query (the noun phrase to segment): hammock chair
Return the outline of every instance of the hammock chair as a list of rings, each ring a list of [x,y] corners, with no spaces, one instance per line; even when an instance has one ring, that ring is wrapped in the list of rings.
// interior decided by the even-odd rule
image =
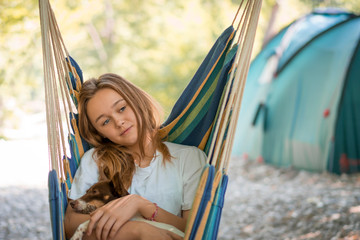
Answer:
[[[249,67],[251,54],[262,0],[243,0],[240,4],[232,24],[218,38],[203,61],[192,79],[174,106],[170,115],[161,128],[161,136],[168,141],[195,146],[205,151],[208,157],[206,166],[204,167],[187,225],[184,239],[216,239],[221,215],[228,178],[227,173],[235,130],[245,83]],[[53,239],[66,239],[64,228],[64,216],[67,205],[67,195],[83,154],[91,147],[80,135],[78,128],[78,120],[77,109],[78,97],[83,81],[83,74],[77,62],[69,55],[61,35],[52,9],[48,0],[39,0],[40,18],[42,38],[43,60],[49,158],[49,170],[48,181],[50,210]],[[233,25],[237,22],[236,31]]]

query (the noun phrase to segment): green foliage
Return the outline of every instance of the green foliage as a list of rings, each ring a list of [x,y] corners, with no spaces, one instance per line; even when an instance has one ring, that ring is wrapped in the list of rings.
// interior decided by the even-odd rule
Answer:
[[[356,0],[345,0],[347,1],[341,0],[302,0],[300,1],[304,3],[307,5],[311,6],[312,8],[331,7],[346,9],[348,11],[358,14],[360,14],[360,1]]]
[[[0,2],[0,61],[0,130],[6,127],[16,127],[19,122],[18,118],[21,111],[19,109],[26,111],[29,107],[29,99],[39,99],[43,94],[41,81],[42,77],[41,65],[42,61],[41,56],[41,47],[38,12],[38,4],[36,0],[26,1],[15,0],[9,1],[4,0]]]
[[[133,82],[151,94],[164,106],[166,114],[170,112],[171,108],[195,72],[213,43],[223,30],[231,24],[240,1],[228,0],[219,1],[211,0],[154,0],[142,1],[138,0],[126,1],[105,0],[101,1],[91,0],[52,0],[51,3],[68,51],[76,60],[83,70],[85,79],[98,76],[106,72],[113,72],[119,74]],[[15,119],[20,116],[19,111],[39,111],[44,109],[44,100],[41,39],[38,4],[38,0],[0,0],[0,110],[0,129],[5,126],[14,127]],[[324,6],[330,2],[359,13],[360,5],[358,0],[341,1],[337,0],[329,1],[287,0],[281,1],[287,11],[288,16],[280,15],[277,28],[286,25],[301,14],[310,11],[312,7]],[[275,0],[264,0],[255,45],[255,53],[260,49]]]
[[[229,26],[236,11],[237,6],[229,2],[202,3],[201,1],[172,1],[154,0],[152,1],[114,1],[94,2],[88,1],[85,5],[73,6],[71,15],[78,17],[69,21],[68,16],[58,14],[64,6],[58,5],[54,8],[65,42],[71,55],[75,58],[82,68],[86,78],[96,77],[105,72],[114,72],[121,75],[147,91],[157,99],[165,109],[166,114],[170,112],[171,108],[193,75],[213,43],[225,27]],[[76,39],[70,43],[69,39]]]

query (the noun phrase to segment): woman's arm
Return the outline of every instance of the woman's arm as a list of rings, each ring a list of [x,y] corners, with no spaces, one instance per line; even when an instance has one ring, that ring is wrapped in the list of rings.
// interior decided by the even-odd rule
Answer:
[[[179,236],[169,231],[162,229],[160,229],[143,222],[131,221],[127,221],[116,233],[113,239],[130,240],[150,240],[157,239],[171,240],[173,239],[178,240],[182,239]],[[65,218],[65,228],[66,238],[69,239],[74,233],[79,225],[84,222],[90,219],[90,215],[77,213],[69,206],[66,211]],[[97,240],[96,234],[94,230],[90,235],[85,234],[83,238],[85,240]]]
[[[90,215],[86,214],[83,214],[75,212],[71,207],[67,207],[65,215],[65,222],[64,220],[66,239],[70,239],[75,232],[78,226],[82,223],[88,220],[90,220]],[[128,239],[143,239],[145,238],[141,238],[140,234],[142,229],[145,229],[142,227],[140,228],[141,224],[138,224],[134,222],[128,222],[123,225],[120,232],[119,230],[115,236],[115,239]],[[83,239],[93,240],[97,239],[95,233],[95,231],[93,234],[89,235],[85,235]]]
[[[187,220],[189,210],[185,211],[182,212],[182,217],[177,216],[159,207],[158,212],[155,218],[155,221],[164,223],[169,224],[177,228],[183,232],[185,231]],[[149,203],[151,204],[149,205],[144,206],[145,210],[140,210],[141,215],[145,217],[146,218],[151,218],[151,217],[155,210],[155,206],[153,203]]]
[[[72,207],[68,206],[65,213],[64,225],[65,229],[66,238],[68,239],[72,238],[71,237],[75,232],[78,226],[82,223],[90,219],[90,215],[86,214],[81,214],[74,211]]]
[[[102,239],[113,238],[116,234],[123,226],[129,220],[136,215],[139,214],[146,218],[151,218],[156,208],[153,203],[138,195],[133,194],[114,200],[92,213],[89,224],[87,233],[92,235],[94,231],[98,239]],[[159,207],[155,220],[161,222],[169,224],[183,231],[185,230],[187,213],[183,214],[183,217],[179,217],[160,208]]]

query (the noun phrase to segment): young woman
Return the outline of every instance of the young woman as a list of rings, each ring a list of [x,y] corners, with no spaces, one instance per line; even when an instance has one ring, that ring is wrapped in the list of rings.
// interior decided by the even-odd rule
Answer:
[[[90,79],[84,83],[80,92],[79,103],[79,126],[81,135],[94,147],[82,156],[81,163],[74,178],[69,196],[70,199],[76,199],[83,195],[90,186],[102,179],[111,179],[116,172],[120,172],[122,182],[129,191],[130,195],[117,199],[98,209],[90,215],[79,214],[73,211],[71,207],[67,208],[65,218],[65,228],[67,236],[70,238],[80,223],[90,219],[86,237],[91,239],[179,239],[179,237],[171,232],[157,228],[144,222],[129,221],[134,215],[139,214],[148,219],[172,225],[184,232],[187,219],[206,158],[205,154],[197,148],[166,142],[162,142],[158,134],[161,122],[161,112],[157,103],[145,92],[116,74],[105,74],[96,79]]]

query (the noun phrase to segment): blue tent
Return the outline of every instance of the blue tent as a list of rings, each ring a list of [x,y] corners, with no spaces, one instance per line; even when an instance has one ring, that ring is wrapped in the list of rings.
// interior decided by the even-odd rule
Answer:
[[[233,149],[233,156],[244,156],[250,159],[261,161],[281,167],[290,167],[319,172],[327,171],[335,173],[350,173],[359,172],[360,168],[360,16],[339,10],[326,9],[316,11],[297,20],[281,31],[269,42],[251,63],[242,103]]]

